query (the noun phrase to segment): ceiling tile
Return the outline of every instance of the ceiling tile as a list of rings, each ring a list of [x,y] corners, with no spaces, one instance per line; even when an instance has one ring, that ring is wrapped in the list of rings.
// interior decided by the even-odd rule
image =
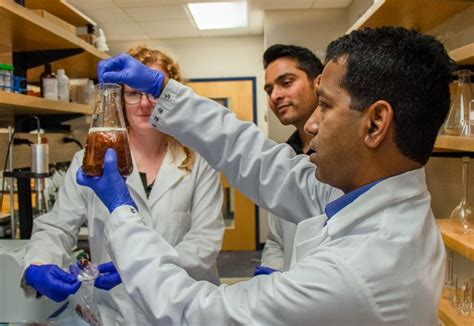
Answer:
[[[187,15],[183,5],[179,5],[177,6],[150,7],[124,8],[125,13],[130,16],[133,20],[142,22],[145,21],[171,20],[186,19]]]
[[[145,7],[169,5],[177,5],[182,3],[182,1],[180,0],[114,0],[114,1],[118,6],[123,7]]]
[[[103,30],[106,32],[106,37],[110,34],[114,34],[121,33],[127,34],[144,33],[144,30],[136,23],[126,23],[124,24],[106,24],[102,25]]]
[[[263,10],[249,9],[248,18],[248,26],[250,30],[254,31],[259,30],[263,33],[264,17],[264,12]]]
[[[149,32],[150,37],[154,39],[165,38],[171,38],[190,37],[194,37],[199,36],[198,32],[196,30],[190,31],[181,31],[165,30],[167,31],[153,32]]]
[[[108,42],[115,41],[145,41],[150,40],[150,38],[147,34],[143,33],[136,34],[132,33],[133,34],[119,34],[108,36],[107,35],[107,40]]]
[[[85,13],[89,11],[91,9],[95,9],[118,8],[114,2],[113,0],[68,0],[65,2],[72,5],[76,8]]]
[[[139,25],[144,31],[149,33],[165,31],[169,30],[180,31],[196,31],[194,25],[188,20],[168,20],[166,21],[159,21],[153,22],[139,23]]]
[[[134,22],[120,9],[99,9],[89,10],[85,13],[97,22],[99,26],[107,24],[120,23],[129,23]]]
[[[290,1],[286,0],[249,0],[249,6],[256,8],[268,10],[296,9],[306,9],[311,8],[312,4],[313,4],[314,0],[294,0]]]
[[[233,28],[231,29],[207,30],[199,31],[199,35],[204,37],[211,36],[222,36],[243,35],[249,35],[250,33],[248,28]]]

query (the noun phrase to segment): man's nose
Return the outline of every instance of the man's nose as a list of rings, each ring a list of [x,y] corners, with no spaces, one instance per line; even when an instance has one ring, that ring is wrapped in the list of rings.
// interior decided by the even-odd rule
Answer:
[[[311,135],[315,135],[318,133],[319,125],[319,111],[317,107],[316,109],[312,114],[305,124],[304,127],[305,134],[306,133]]]
[[[270,95],[270,100],[275,102],[276,101],[280,100],[283,96],[283,93],[282,88],[278,87],[274,87]]]

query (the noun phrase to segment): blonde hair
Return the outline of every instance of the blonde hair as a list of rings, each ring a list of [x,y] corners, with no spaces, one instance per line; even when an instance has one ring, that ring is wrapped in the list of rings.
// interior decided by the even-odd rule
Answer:
[[[145,45],[140,45],[135,48],[127,50],[129,54],[147,66],[155,64],[159,65],[170,79],[173,79],[184,84],[188,81],[182,76],[180,68],[176,61],[162,51],[150,49]],[[175,158],[179,151],[183,151],[186,157],[185,159],[179,167],[189,173],[191,171],[195,158],[195,154],[192,150],[178,142],[176,139],[166,134],[165,140],[174,158]]]

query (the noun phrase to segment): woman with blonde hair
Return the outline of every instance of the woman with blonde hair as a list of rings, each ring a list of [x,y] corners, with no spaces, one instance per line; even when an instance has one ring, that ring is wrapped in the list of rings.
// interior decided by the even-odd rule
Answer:
[[[141,93],[123,84],[123,104],[134,168],[126,182],[131,194],[146,224],[154,228],[178,253],[177,261],[193,278],[218,284],[219,280],[216,268],[216,259],[221,247],[224,229],[221,213],[222,193],[218,174],[200,156],[181,144],[175,139],[152,128],[148,121],[157,101],[149,94]],[[43,294],[57,301],[65,300],[69,294],[74,293],[78,287],[59,266],[65,265],[76,243],[80,227],[85,221],[88,225],[90,249],[92,262],[99,264],[100,275],[95,284],[96,288],[95,295],[101,320],[104,325],[145,325],[149,324],[140,308],[134,303],[126,292],[118,274],[104,246],[103,227],[110,213],[91,190],[77,185],[75,175],[82,162],[83,151],[79,151],[75,156],[66,176],[65,184],[61,189],[55,205],[50,212],[35,219],[33,233],[25,255],[23,284],[25,291],[32,295]],[[153,69],[163,72],[166,77],[184,82],[179,66],[172,58],[160,51],[142,45],[127,52],[132,56]],[[141,257],[123,257],[132,263]]]

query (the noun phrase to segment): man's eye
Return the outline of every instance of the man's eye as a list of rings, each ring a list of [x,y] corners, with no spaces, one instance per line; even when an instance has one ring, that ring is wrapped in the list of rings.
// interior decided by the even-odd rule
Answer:
[[[322,109],[324,109],[328,107],[328,106],[325,102],[319,101],[318,103],[318,107]]]
[[[131,96],[136,96],[140,93],[133,91],[132,91],[128,93],[130,97]]]
[[[288,80],[284,80],[282,84],[285,86],[290,86],[292,84],[293,80],[287,79]]]

